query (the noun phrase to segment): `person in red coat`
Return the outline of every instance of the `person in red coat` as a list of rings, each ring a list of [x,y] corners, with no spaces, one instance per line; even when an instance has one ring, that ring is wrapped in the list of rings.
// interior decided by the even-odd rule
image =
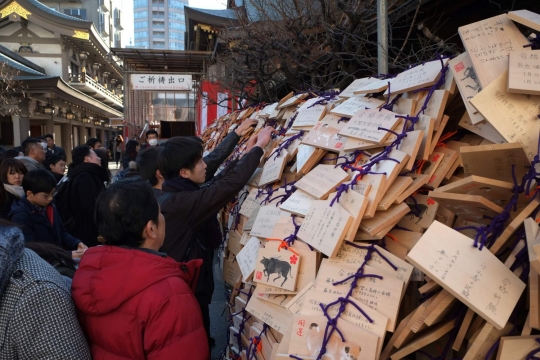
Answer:
[[[149,183],[126,180],[112,185],[98,197],[95,216],[101,234],[106,240],[107,245],[95,247],[87,250],[73,279],[72,294],[77,309],[80,323],[89,343],[93,359],[176,359],[209,360],[209,348],[200,310],[193,293],[202,260],[193,260],[187,263],[180,263],[158,251],[163,244],[165,233],[165,221]]]

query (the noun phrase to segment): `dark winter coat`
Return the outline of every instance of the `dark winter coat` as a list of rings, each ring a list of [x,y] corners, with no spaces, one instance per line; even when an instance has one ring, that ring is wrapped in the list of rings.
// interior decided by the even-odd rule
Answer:
[[[52,267],[31,250],[25,249],[23,236],[19,228],[0,226],[0,359],[50,359],[69,360],[73,359],[90,360],[90,354],[89,349],[76,317],[75,310],[70,293],[62,276]]]
[[[8,191],[5,191],[5,200],[3,204],[1,204],[0,209],[0,218],[8,219],[8,215],[11,211],[11,207],[16,200],[18,200],[18,198],[13,194]],[[2,190],[0,189],[0,191],[4,191]]]
[[[70,233],[81,240],[87,246],[94,246],[98,245],[97,239],[98,235],[98,228],[94,221],[94,215],[97,197],[105,190],[105,184],[109,179],[106,169],[96,164],[90,163],[81,163],[76,166],[68,168],[69,187],[68,200],[72,216],[74,220],[68,229]],[[66,222],[65,214],[62,214]]]
[[[185,264],[179,263],[155,251],[113,246],[101,246],[87,250],[74,277],[72,285],[72,295],[77,308],[81,326],[89,342],[93,359],[178,359],[205,360],[209,359],[208,345],[200,310],[190,287],[196,280],[196,272],[202,261],[198,260]]]
[[[203,159],[207,166],[206,171],[206,178],[205,183],[211,180],[218,169],[221,165],[229,156],[232,152],[239,141],[240,137],[233,131],[226,136],[223,140],[213,151],[203,158]]]
[[[52,204],[47,207],[47,215],[43,215],[36,211],[36,207],[31,204],[26,198],[14,201],[9,217],[15,223],[22,225],[22,229],[26,243],[35,241],[51,243],[59,246],[67,250],[76,250],[78,245],[82,241],[67,232],[63,225],[62,220],[55,206]],[[53,219],[52,224],[48,217],[50,213]]]
[[[47,147],[46,155],[46,159],[48,159],[53,156],[56,156],[61,158],[64,160],[66,160],[66,156],[65,152],[63,148],[56,145],[54,145],[52,149]]]
[[[200,258],[204,260],[196,293],[197,298],[201,301],[206,297],[206,302],[210,303],[214,287],[212,272],[212,263],[213,250],[219,247],[222,236],[216,215],[245,185],[249,180],[259,164],[264,152],[260,147],[255,147],[238,162],[234,161],[211,181],[207,186],[202,187],[188,179],[178,177],[164,182],[163,190],[171,194],[164,197],[161,203],[161,209],[167,224],[165,240],[162,250],[178,261],[185,260],[187,249],[194,244],[188,258]]]
[[[132,161],[136,161],[136,158],[137,154],[133,155],[134,154],[128,155],[130,154],[127,154],[123,156],[122,161],[122,165],[124,170],[130,169],[129,168],[129,163]]]

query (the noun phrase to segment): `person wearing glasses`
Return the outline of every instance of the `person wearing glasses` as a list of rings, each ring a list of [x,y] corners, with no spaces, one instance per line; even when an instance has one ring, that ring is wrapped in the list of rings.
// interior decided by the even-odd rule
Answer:
[[[68,233],[65,229],[59,214],[56,208],[52,202],[54,196],[56,184],[56,180],[50,172],[44,169],[36,169],[28,172],[23,178],[22,185],[25,196],[21,199],[14,202],[8,216],[15,224],[21,224],[25,242],[31,242],[35,241],[55,244],[61,247],[65,250],[72,251],[72,258],[81,258],[87,247],[78,239]]]

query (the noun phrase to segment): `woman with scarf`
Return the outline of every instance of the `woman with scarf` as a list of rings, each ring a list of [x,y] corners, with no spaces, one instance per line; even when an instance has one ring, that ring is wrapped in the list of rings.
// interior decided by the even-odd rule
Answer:
[[[0,169],[0,178],[4,186],[0,190],[0,218],[6,219],[9,212],[10,212],[12,204],[17,200],[22,198],[24,194],[24,191],[22,187],[22,181],[24,176],[27,172],[27,169],[21,161],[12,158],[10,159],[5,159],[1,162]]]

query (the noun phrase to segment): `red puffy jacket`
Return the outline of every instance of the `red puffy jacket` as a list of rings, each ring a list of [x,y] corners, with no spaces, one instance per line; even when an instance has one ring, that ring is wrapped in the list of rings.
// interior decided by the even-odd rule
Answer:
[[[182,265],[169,257],[163,257],[136,249],[128,249],[115,246],[99,246],[87,250],[74,277],[72,287],[72,296],[78,311],[79,321],[89,343],[93,359],[196,359],[209,360],[209,348],[200,310],[188,283],[193,288],[196,282],[196,273],[201,264],[202,260],[194,260]]]

